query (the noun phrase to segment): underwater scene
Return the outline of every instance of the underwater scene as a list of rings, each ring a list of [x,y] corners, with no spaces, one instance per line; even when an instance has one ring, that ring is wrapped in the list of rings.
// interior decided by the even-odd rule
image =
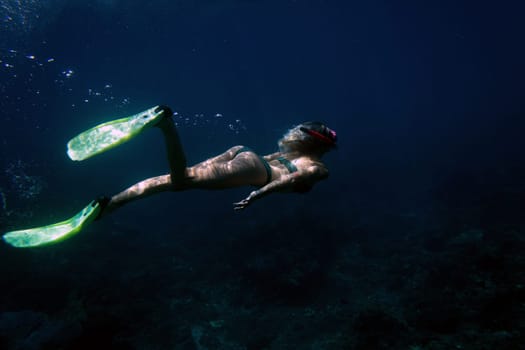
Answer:
[[[27,350],[115,349],[120,350],[261,350],[265,349],[378,350],[525,350],[525,83],[524,5],[518,2],[286,0],[42,0],[0,0],[0,291],[0,349]]]

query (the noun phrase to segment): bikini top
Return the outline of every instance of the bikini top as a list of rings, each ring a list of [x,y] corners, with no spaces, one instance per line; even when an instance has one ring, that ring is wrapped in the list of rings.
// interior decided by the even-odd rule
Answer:
[[[298,170],[296,166],[290,161],[287,159],[283,157],[278,157],[277,160],[286,167],[289,172],[289,173],[293,173],[297,171]],[[307,192],[311,190],[313,186],[309,184],[302,183],[298,183],[294,185],[294,189],[292,189],[296,192],[303,193]]]
[[[297,171],[297,168],[292,162],[282,156],[275,159],[277,160],[286,167],[289,172],[289,173],[293,173]]]

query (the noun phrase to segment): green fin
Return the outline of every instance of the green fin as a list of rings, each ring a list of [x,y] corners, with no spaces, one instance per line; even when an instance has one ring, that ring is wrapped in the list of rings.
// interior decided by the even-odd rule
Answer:
[[[4,241],[13,246],[19,248],[36,247],[56,243],[70,237],[75,234],[81,231],[83,227],[93,221],[98,215],[101,209],[99,204],[96,200],[92,202],[70,219],[54,224],[37,228],[7,232],[3,237]]]
[[[107,122],[94,127],[78,135],[69,141],[67,146],[68,148],[67,153],[72,160],[79,161],[84,160],[100,153],[104,152],[129,140],[140,133],[141,131],[150,126],[162,116],[164,110],[155,111],[158,107],[158,105],[140,113],[127,117]]]

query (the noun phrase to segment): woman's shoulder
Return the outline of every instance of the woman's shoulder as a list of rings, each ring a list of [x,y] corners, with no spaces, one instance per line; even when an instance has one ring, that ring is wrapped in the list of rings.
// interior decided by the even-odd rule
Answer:
[[[300,172],[301,176],[299,177],[294,185],[294,191],[297,192],[304,193],[310,191],[314,184],[321,180],[326,179],[329,175],[328,169],[326,167],[320,160],[309,157],[299,157],[293,161],[294,164]]]
[[[317,167],[326,168],[325,164],[320,160],[318,159],[307,156],[301,156],[299,157],[298,157],[293,160],[294,164],[299,165],[301,165],[307,167]]]
[[[306,157],[300,157],[294,160],[293,163],[298,169],[310,174],[315,175],[316,178],[326,178],[329,174],[328,170],[324,163],[317,159],[305,156]]]

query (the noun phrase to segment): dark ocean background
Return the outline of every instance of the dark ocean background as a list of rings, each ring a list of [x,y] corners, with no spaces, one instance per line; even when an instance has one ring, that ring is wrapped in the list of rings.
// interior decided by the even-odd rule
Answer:
[[[160,103],[173,107],[189,163],[196,163],[241,143],[265,155],[277,150],[276,140],[289,128],[307,120],[321,120],[338,132],[339,148],[324,157],[331,175],[308,194],[270,195],[241,212],[234,212],[231,204],[246,197],[252,188],[162,194],[131,204],[59,245],[35,249],[15,249],[3,244],[0,248],[0,349],[411,349],[525,349],[525,138],[525,83],[524,6],[518,2],[423,1],[179,0],[20,1],[0,0],[0,232],[52,223],[69,218],[100,194],[113,194],[142,179],[168,172],[162,135],[155,129],[112,151],[80,163],[69,160],[65,152],[68,139],[101,122],[133,114]]]

